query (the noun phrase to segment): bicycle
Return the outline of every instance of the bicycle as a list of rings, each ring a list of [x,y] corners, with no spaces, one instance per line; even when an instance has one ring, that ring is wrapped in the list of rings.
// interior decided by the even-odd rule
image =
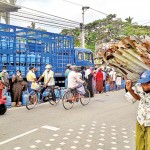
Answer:
[[[41,90],[43,87],[43,85],[39,85],[39,88],[30,92],[27,97],[26,102],[26,108],[29,110],[33,109],[38,102],[41,101],[41,103],[44,98],[45,102],[46,100],[49,101],[50,104],[53,105],[58,104],[61,99],[61,91],[59,86],[54,86],[54,92],[56,100],[57,101],[53,101],[52,92],[51,86],[48,86],[47,89],[49,89],[49,93],[45,96],[44,97],[42,92],[41,94]],[[40,97],[41,97],[43,98],[39,98]]]
[[[89,90],[85,88],[85,93],[84,95],[80,94],[79,95],[78,97],[77,94],[76,89],[68,89],[65,93],[62,99],[63,107],[67,110],[71,109],[74,105],[74,103],[80,101],[80,102],[83,106],[87,105],[90,101],[90,94]]]

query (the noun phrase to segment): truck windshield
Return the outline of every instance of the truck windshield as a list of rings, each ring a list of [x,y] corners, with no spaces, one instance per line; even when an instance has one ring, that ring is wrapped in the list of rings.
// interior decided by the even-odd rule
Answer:
[[[88,61],[92,62],[92,54],[90,53],[85,53],[84,56],[84,60],[90,60]]]
[[[80,52],[78,54],[78,59],[81,60],[83,59],[83,54],[84,53]]]

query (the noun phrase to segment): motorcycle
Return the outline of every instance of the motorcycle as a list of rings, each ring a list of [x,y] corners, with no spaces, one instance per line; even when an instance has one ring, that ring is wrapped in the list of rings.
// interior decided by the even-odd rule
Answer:
[[[6,103],[7,97],[6,96],[2,96],[2,92],[3,88],[4,87],[2,82],[1,81],[0,79],[0,115],[6,114],[5,113],[7,110]]]
[[[7,111],[6,102],[6,97],[2,97],[1,99],[0,97],[0,115],[6,114],[4,113]]]

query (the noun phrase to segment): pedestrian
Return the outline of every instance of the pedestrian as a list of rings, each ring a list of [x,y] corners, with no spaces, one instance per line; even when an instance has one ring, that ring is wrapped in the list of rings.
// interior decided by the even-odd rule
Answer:
[[[92,79],[93,81],[93,75],[90,69],[87,69],[85,72],[85,80],[87,84],[87,89],[89,90],[91,98],[92,97],[94,97],[93,86]]]
[[[67,64],[66,68],[67,68],[65,72],[65,88],[69,87],[68,86],[68,76],[71,71],[71,64]]]
[[[113,91],[114,91],[114,87],[116,83],[115,84],[116,78],[116,73],[114,69],[112,68],[109,74],[109,78],[110,90]]]
[[[17,103],[15,105],[16,107],[20,107],[21,106],[20,102],[22,101],[22,90],[23,92],[26,88],[27,90],[27,83],[24,81],[20,70],[17,70],[16,73],[16,75],[13,75],[12,80],[13,85],[12,89],[13,95],[13,100]]]
[[[9,76],[9,74],[8,74],[6,66],[3,66],[1,74],[2,84],[3,82],[4,88],[3,93],[7,92],[8,90],[9,88],[10,90]]]
[[[81,67],[82,80],[85,80],[85,75],[86,67],[82,66]]]
[[[103,77],[102,68],[100,68],[97,73],[96,76],[96,87],[98,92],[101,93],[102,93],[103,89]]]
[[[117,73],[116,78],[116,86],[117,90],[120,90],[121,89],[122,77],[121,73]]]
[[[106,92],[106,79],[107,73],[106,75],[105,67],[102,71],[103,75],[103,91]]]
[[[126,83],[126,87],[128,91],[133,97],[134,99],[139,100],[139,105],[137,113],[136,133],[136,150],[150,150],[150,70],[146,70],[141,76],[137,83],[139,83],[140,84],[136,84],[134,88],[132,88],[132,82],[131,80],[127,80]]]

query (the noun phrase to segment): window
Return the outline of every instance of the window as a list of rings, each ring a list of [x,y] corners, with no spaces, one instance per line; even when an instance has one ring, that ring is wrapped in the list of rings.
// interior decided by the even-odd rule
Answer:
[[[83,59],[83,53],[79,52],[78,55],[78,59],[81,60]]]
[[[84,59],[87,60],[92,60],[91,54],[89,53],[85,53],[84,55]]]

